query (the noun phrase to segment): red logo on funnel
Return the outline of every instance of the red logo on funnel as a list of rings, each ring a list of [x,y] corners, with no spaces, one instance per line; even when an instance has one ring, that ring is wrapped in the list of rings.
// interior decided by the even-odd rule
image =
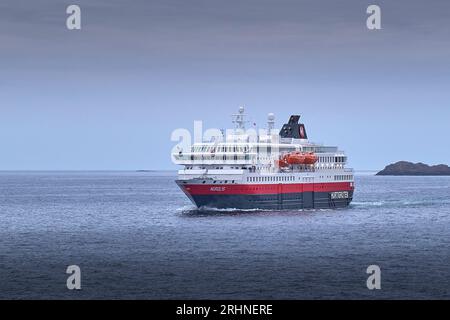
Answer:
[[[301,139],[305,138],[305,134],[303,126],[299,126],[299,132],[300,138],[303,138]]]

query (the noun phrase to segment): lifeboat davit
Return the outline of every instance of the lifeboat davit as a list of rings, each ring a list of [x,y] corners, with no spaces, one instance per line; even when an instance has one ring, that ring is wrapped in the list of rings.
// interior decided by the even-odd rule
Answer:
[[[306,152],[294,151],[296,152],[291,152],[282,156],[277,162],[278,167],[286,167],[290,165],[311,164],[312,164],[316,163],[318,159],[316,155],[312,152]]]

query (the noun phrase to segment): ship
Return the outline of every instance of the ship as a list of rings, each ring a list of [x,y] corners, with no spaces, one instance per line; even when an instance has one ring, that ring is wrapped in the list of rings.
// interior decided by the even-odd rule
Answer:
[[[304,123],[299,123],[300,115],[292,115],[279,131],[274,128],[275,118],[273,113],[269,114],[265,133],[249,134],[256,131],[246,129],[246,117],[244,107],[240,107],[237,114],[232,115],[235,128],[222,139],[213,138],[209,141],[195,142],[187,148],[174,151],[172,155],[173,162],[184,167],[178,171],[176,183],[197,208],[287,210],[345,208],[351,203],[355,189],[353,169],[346,167],[348,157],[338,147],[309,142]]]

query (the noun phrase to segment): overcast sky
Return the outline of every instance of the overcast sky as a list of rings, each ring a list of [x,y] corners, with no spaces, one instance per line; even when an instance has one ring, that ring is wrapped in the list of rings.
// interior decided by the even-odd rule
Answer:
[[[303,0],[160,0],[110,1],[1,0],[0,9],[0,170],[174,169],[169,153],[175,144],[169,138],[175,128],[193,129],[193,120],[204,120],[205,127],[227,128],[231,126],[229,115],[243,104],[254,121],[263,127],[268,112],[275,112],[278,128],[293,114],[301,114],[311,140],[341,147],[348,154],[351,165],[357,169],[378,169],[391,162],[399,160],[421,161],[429,164],[450,163],[450,0],[423,1]],[[66,6],[77,3],[82,9],[82,30],[69,31],[66,27]],[[366,9],[369,4],[379,4],[382,14],[382,31],[366,29]]]

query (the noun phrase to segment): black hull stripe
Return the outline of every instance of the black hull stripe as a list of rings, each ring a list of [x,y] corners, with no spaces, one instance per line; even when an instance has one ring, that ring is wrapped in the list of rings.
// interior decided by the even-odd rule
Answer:
[[[198,207],[223,208],[252,209],[272,209],[276,210],[289,209],[317,209],[338,208],[347,207],[352,200],[353,192],[349,191],[349,198],[341,199],[331,199],[331,193],[327,192],[307,192],[287,194],[250,195],[188,195],[192,202]]]

